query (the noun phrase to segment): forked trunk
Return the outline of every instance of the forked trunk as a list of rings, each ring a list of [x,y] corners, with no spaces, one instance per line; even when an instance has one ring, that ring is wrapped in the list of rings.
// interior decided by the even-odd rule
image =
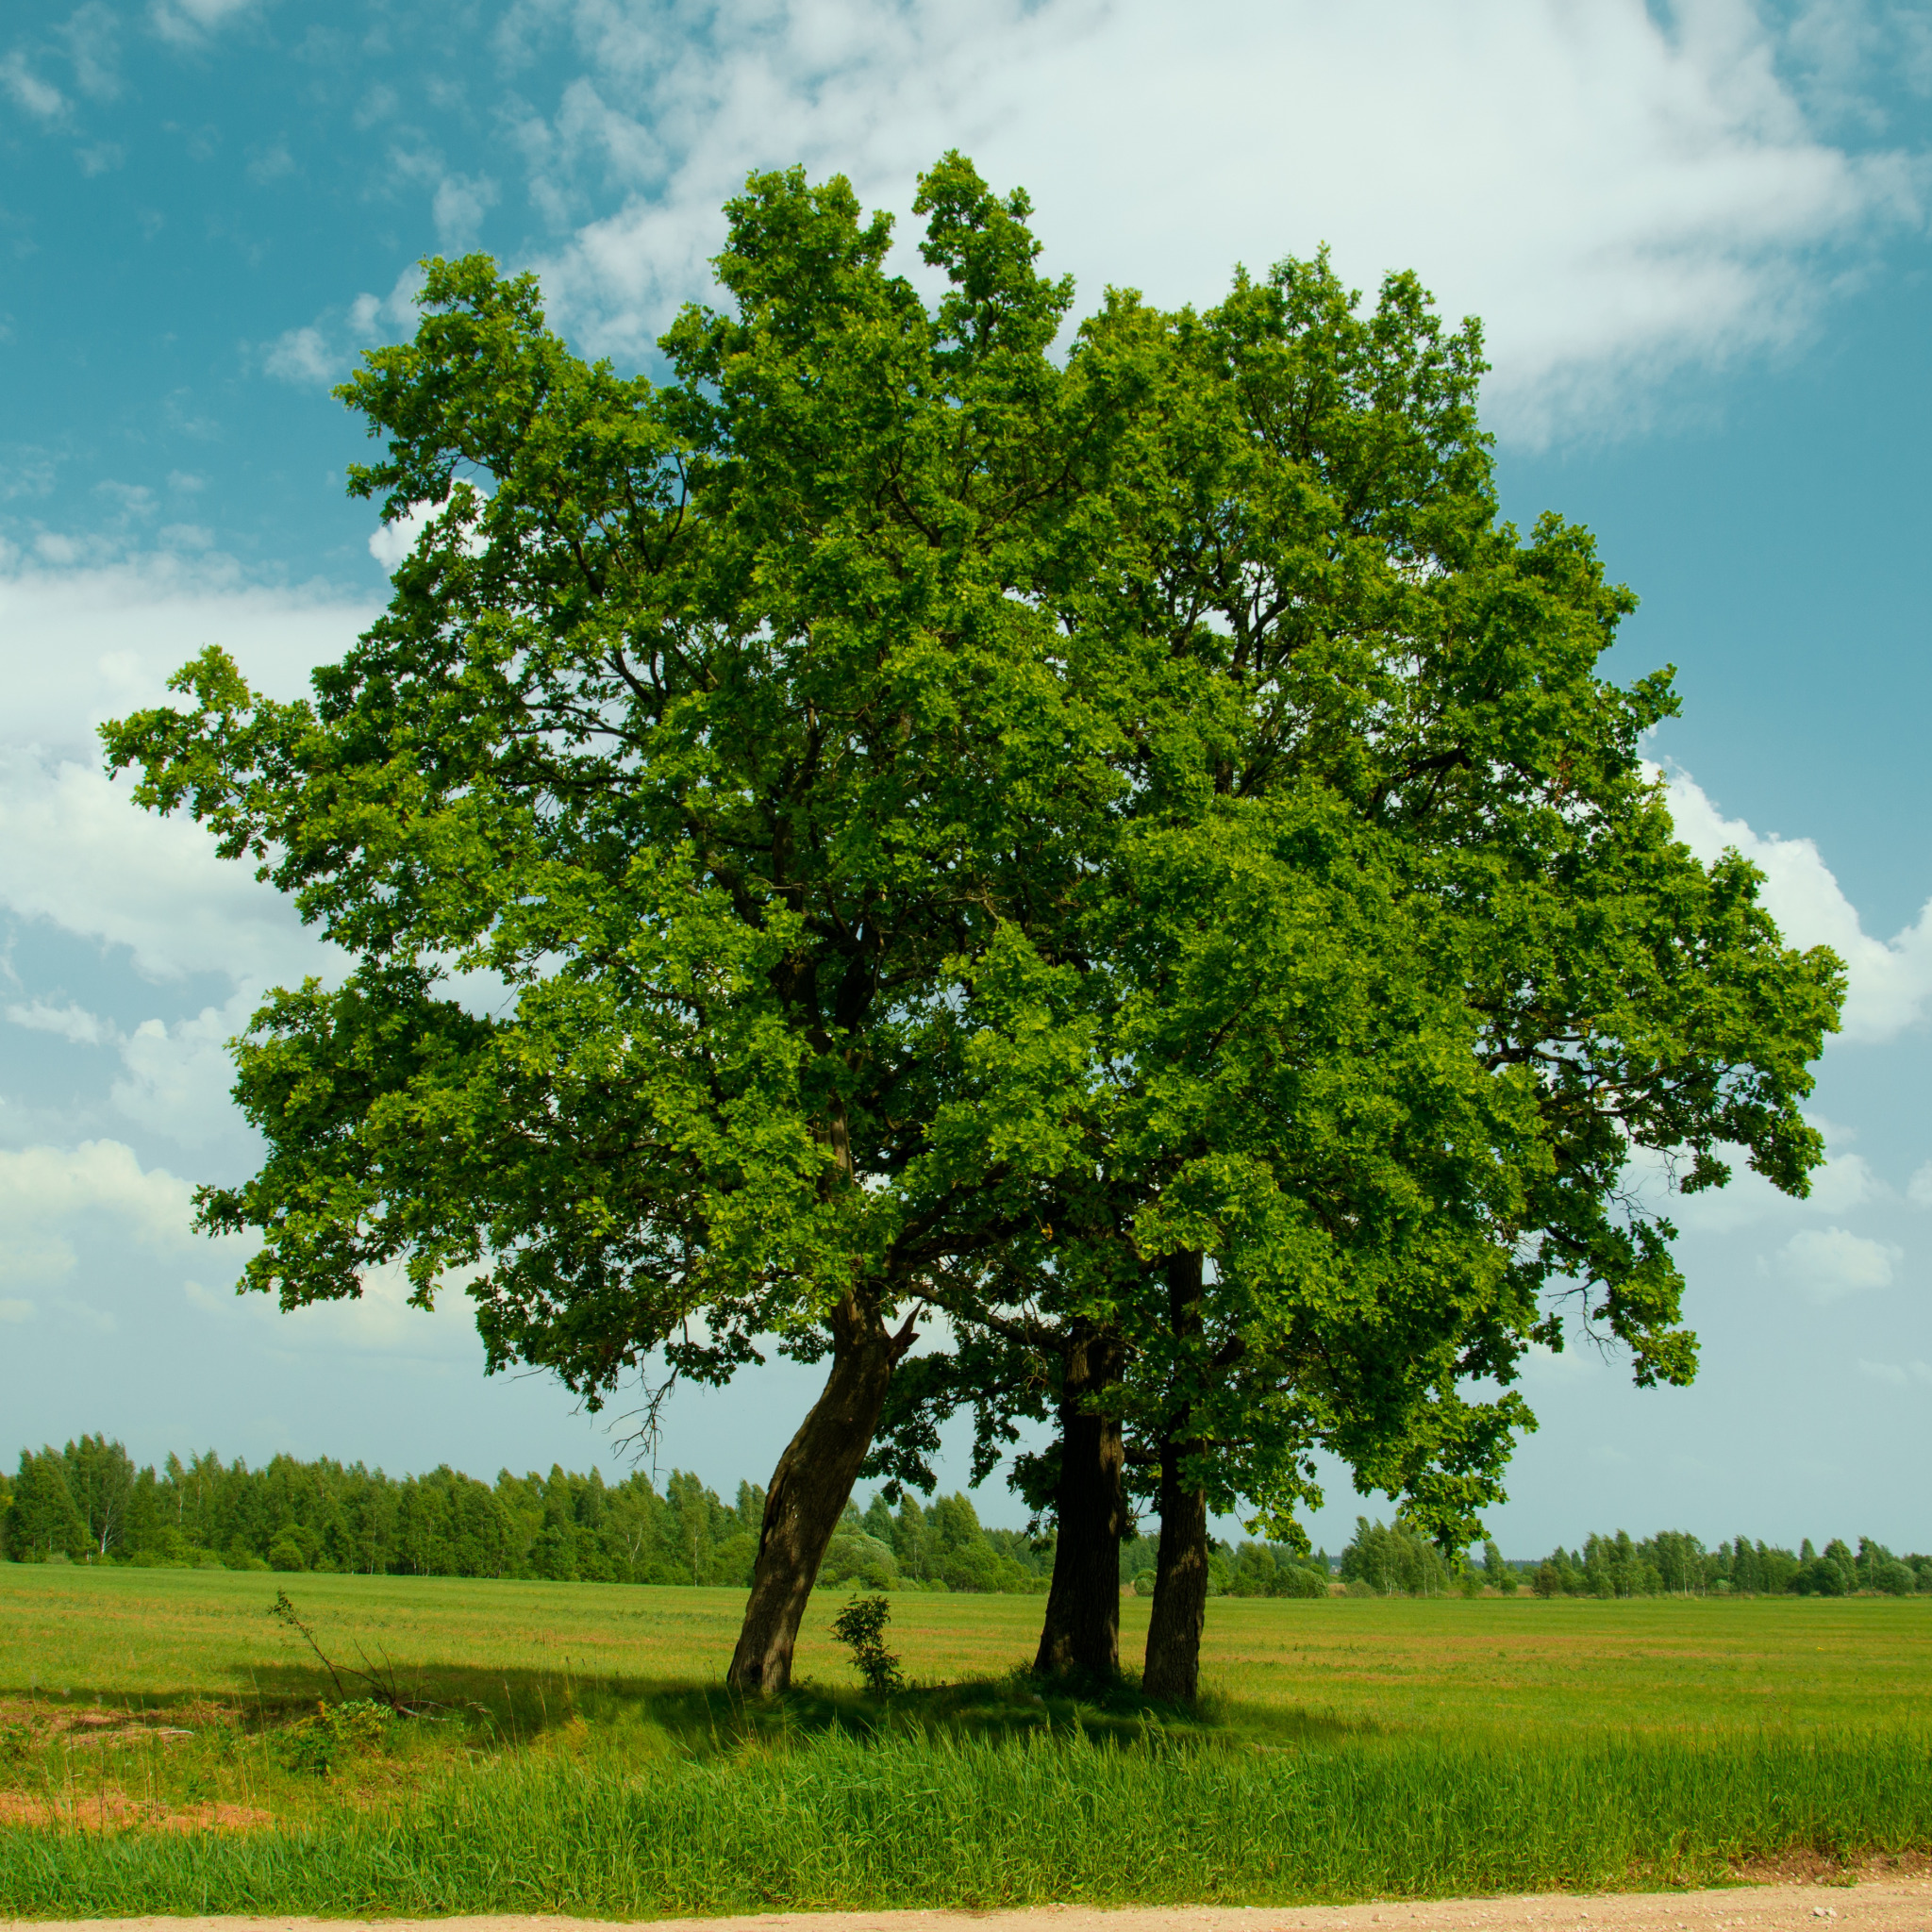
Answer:
[[[834,1335],[831,1369],[824,1391],[779,1459],[767,1495],[751,1591],[727,1680],[732,1689],[771,1695],[788,1689],[797,1632],[821,1564],[874,1438],[893,1368],[913,1339],[910,1322],[896,1336],[849,1293],[831,1317]]]
[[[1059,1410],[1061,1443],[1059,1480],[1056,1494],[1058,1527],[1055,1561],[1036,1670],[1052,1675],[1074,1671],[1096,1677],[1117,1676],[1119,1667],[1119,1551],[1124,1525],[1122,1434],[1119,1420],[1092,1412],[1091,1403],[1118,1380],[1123,1357],[1119,1341],[1111,1332],[1081,1329],[1069,1351]]]
[[[1206,1444],[1189,1434],[1191,1405],[1184,1399],[1176,1407],[1161,1442],[1160,1526],[1156,1584],[1146,1641],[1142,1688],[1147,1695],[1176,1703],[1192,1704],[1198,1693],[1199,1658],[1208,1585],[1208,1545],[1206,1491],[1184,1474],[1188,1461],[1205,1451]],[[1172,1319],[1185,1366],[1186,1343],[1200,1332],[1203,1269],[1200,1254],[1181,1252],[1170,1258],[1168,1274]]]

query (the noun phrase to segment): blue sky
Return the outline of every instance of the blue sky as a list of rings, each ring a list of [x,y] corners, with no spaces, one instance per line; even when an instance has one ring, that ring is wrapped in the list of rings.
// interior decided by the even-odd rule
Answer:
[[[199,1446],[494,1469],[620,1460],[611,1431],[541,1377],[485,1381],[461,1301],[424,1318],[379,1281],[361,1304],[288,1317],[229,1294],[238,1254],[188,1232],[189,1187],[250,1168],[222,1046],[267,986],[330,964],[268,891],[214,859],[195,829],[143,820],[99,774],[92,725],[143,701],[204,641],[223,641],[263,684],[291,692],[378,608],[394,548],[341,480],[364,445],[328,391],[362,346],[408,334],[413,263],[475,245],[541,275],[553,317],[581,348],[639,368],[679,302],[706,294],[723,200],[753,167],[847,173],[870,204],[905,210],[916,171],[953,144],[1033,194],[1049,258],[1093,301],[1110,280],[1169,302],[1214,299],[1232,268],[1329,243],[1353,280],[1414,266],[1450,311],[1485,317],[1507,512],[1524,524],[1548,506],[1588,524],[1643,603],[1614,655],[1619,675],[1675,662],[1686,711],[1654,741],[1687,840],[1750,852],[1790,936],[1846,953],[1854,996],[1815,1096],[1834,1158],[1805,1205],[1742,1184],[1681,1217],[1705,1373],[1693,1391],[1634,1392],[1615,1363],[1577,1355],[1534,1363],[1527,1386],[1544,1426],[1520,1449],[1498,1534],[1522,1556],[1614,1525],[1932,1545],[1932,1123],[1925,1008],[1932,995],[1932,666],[1924,596],[1932,437],[1932,8],[1503,0],[1167,5],[1158,0],[658,6],[618,0],[305,5],[301,0],[16,0],[0,29],[0,1451],[102,1427],[145,1458]],[[674,1403],[658,1457],[727,1487],[767,1474],[814,1380],[781,1369]],[[1315,1532],[1335,1547],[1357,1506],[1340,1486]]]

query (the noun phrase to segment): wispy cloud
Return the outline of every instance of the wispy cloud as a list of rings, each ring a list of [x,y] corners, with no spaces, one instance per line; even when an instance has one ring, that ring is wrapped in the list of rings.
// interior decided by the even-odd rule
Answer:
[[[53,123],[65,115],[68,104],[58,88],[38,76],[31,69],[24,53],[16,50],[0,60],[0,88],[23,110],[43,123]]]
[[[30,1030],[54,1034],[75,1044],[94,1046],[117,1043],[120,1038],[119,1029],[109,1021],[70,1003],[56,1005],[37,1001],[8,1006],[5,1017],[13,1024]]]
[[[154,0],[149,16],[151,27],[161,38],[178,44],[195,44],[254,8],[258,0]]]
[[[1905,1362],[1881,1362],[1860,1358],[1857,1364],[1859,1371],[1874,1380],[1894,1387],[1932,1386],[1932,1365],[1918,1359]]]

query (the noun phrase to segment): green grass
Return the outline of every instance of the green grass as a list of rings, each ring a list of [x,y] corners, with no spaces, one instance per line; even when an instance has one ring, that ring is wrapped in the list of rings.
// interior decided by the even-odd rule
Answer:
[[[1209,1608],[1203,1679],[1217,1695],[1246,1709],[1310,1711],[1347,1724],[1409,1726],[1496,1722],[1542,1727],[1859,1724],[1889,1720],[1932,1692],[1932,1599],[1543,1600],[1216,1600]],[[541,1725],[539,1690],[575,1681],[630,1683],[720,1680],[736,1635],[742,1592],[610,1585],[0,1565],[0,1693],[171,1704],[196,1698],[311,1700],[330,1688],[298,1642],[264,1613],[283,1583],[325,1643],[352,1659],[358,1643],[424,1675],[440,1695],[502,1703],[508,1678],[521,1727]],[[1034,1653],[1041,1599],[910,1595],[896,1598],[892,1639],[912,1678],[929,1683],[997,1677]],[[800,1674],[835,1686],[858,1681],[826,1627],[843,1597],[818,1593],[797,1653]],[[1146,1599],[1123,1601],[1123,1657],[1137,1663],[1146,1626]]]
[[[891,1636],[916,1688],[882,1710],[866,1703],[824,1627],[841,1599],[815,1603],[799,1653],[802,1687],[782,1702],[742,1705],[721,1686],[741,1600],[736,1593],[590,1586],[0,1566],[0,1918],[194,1911],[420,1913],[564,1909],[614,1916],[803,1907],[1216,1901],[1239,1904],[1709,1880],[1752,1860],[1932,1849],[1932,1729],[1915,1719],[1932,1684],[1932,1604],[1896,1602],[1216,1601],[1210,1607],[1202,1711],[1162,1710],[1126,1688],[1102,1698],[1046,1692],[1015,1671],[1037,1637],[1040,1600],[901,1597]],[[427,1721],[383,1725],[320,1754],[293,1729],[331,1687],[315,1660],[266,1611],[281,1583],[339,1660],[365,1655],[445,1708]],[[1124,1603],[1124,1653],[1137,1650],[1146,1604]]]

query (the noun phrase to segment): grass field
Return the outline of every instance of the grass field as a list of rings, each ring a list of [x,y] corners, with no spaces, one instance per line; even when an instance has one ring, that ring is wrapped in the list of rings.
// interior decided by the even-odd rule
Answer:
[[[1210,1607],[1201,1714],[1056,1693],[1018,1673],[1037,1638],[1040,1599],[901,1596],[891,1638],[916,1688],[882,1710],[867,1704],[825,1626],[839,1603],[816,1603],[799,1651],[800,1689],[776,1706],[741,1706],[721,1686],[742,1599],[735,1591],[0,1565],[0,1916],[195,1910],[430,1912],[565,1907],[618,1915],[823,1906],[1217,1899],[1239,1903],[1704,1879],[1749,1860],[1932,1849],[1932,1605],[1908,1600],[1217,1600]],[[316,1713],[335,1688],[298,1638],[267,1613],[281,1584],[338,1663],[374,1665],[441,1708],[410,1723]],[[1147,1605],[1123,1602],[1124,1656],[1137,1653]]]

